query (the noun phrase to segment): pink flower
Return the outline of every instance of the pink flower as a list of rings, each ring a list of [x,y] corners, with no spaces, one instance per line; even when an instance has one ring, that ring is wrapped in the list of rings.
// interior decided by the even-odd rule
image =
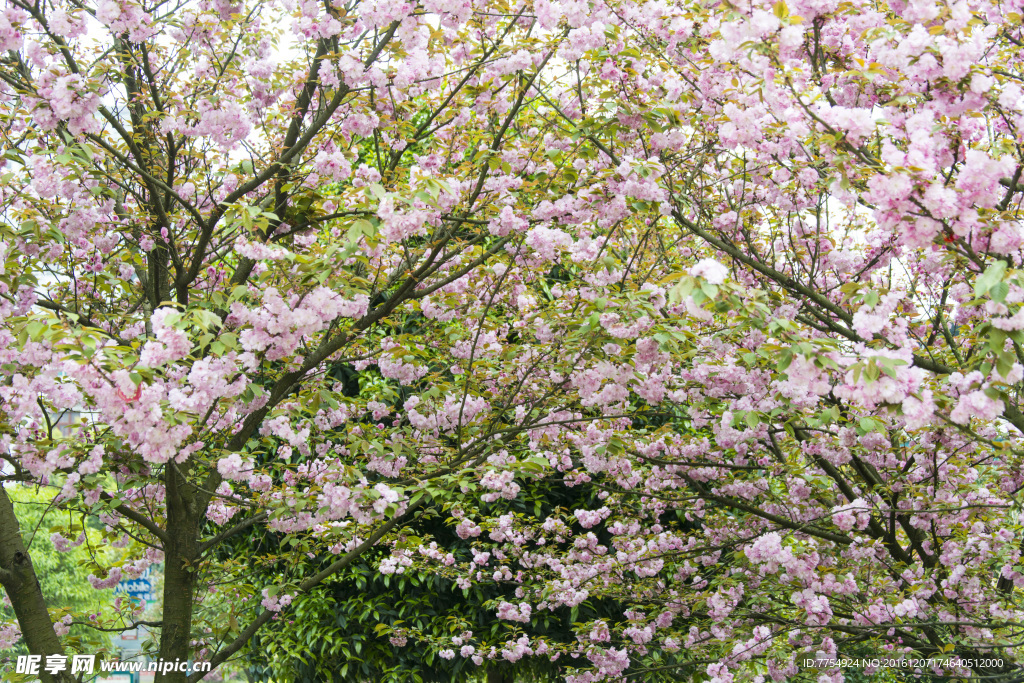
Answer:
[[[21,637],[20,627],[14,622],[0,625],[0,650],[7,650],[15,645]]]
[[[909,396],[903,400],[901,405],[907,430],[919,429],[930,424],[933,420],[936,407],[932,399],[932,392],[926,389],[920,392],[920,397],[913,396]]]
[[[223,99],[218,102],[203,100],[198,104],[199,120],[195,125],[182,127],[182,132],[189,135],[210,137],[217,146],[226,151],[236,148],[240,142],[248,136],[252,126],[249,116],[239,103],[231,99]]]
[[[37,90],[46,108],[37,109],[36,114],[37,119],[44,128],[54,129],[60,121],[67,121],[69,131],[73,134],[90,133],[98,131],[98,123],[93,116],[100,104],[100,97],[81,74],[55,75],[51,72],[45,72],[41,77],[37,86]]]
[[[254,464],[251,460],[243,461],[241,457],[238,453],[233,453],[228,456],[218,461],[217,466],[218,472],[225,478],[234,481],[242,481],[251,476]]]
[[[867,527],[870,521],[870,508],[866,502],[862,499],[858,498],[847,505],[832,507],[832,519],[834,524],[840,529],[844,531],[849,531],[855,528],[862,530]]]
[[[469,538],[479,536],[481,532],[481,527],[470,520],[464,518],[456,528],[456,533],[461,539],[465,540]]]
[[[115,567],[110,570],[106,579],[100,579],[90,573],[87,578],[94,589],[99,590],[114,588],[120,581],[122,577],[122,571],[120,567]]]
[[[96,5],[95,18],[110,29],[111,33],[118,34],[129,32],[129,39],[133,42],[142,42],[156,31],[151,26],[151,17],[139,6],[125,0],[99,0]]]
[[[532,608],[528,603],[521,603],[517,606],[503,600],[498,606],[497,617],[502,620],[513,621],[525,623],[529,622],[531,618]]]
[[[845,133],[851,144],[858,145],[867,137],[873,133],[875,125],[870,109],[837,106],[831,107],[824,105],[818,116],[833,128]]]
[[[728,268],[724,265],[716,260],[711,258],[704,258],[688,270],[689,274],[695,277],[699,277],[711,284],[719,285],[724,283],[729,273]]]
[[[1012,254],[1020,250],[1024,243],[1024,232],[1019,221],[1006,221],[1001,223],[1000,227],[993,233],[990,239],[990,248],[993,252],[1004,255]]]
[[[585,528],[591,528],[599,523],[610,515],[610,510],[606,506],[594,511],[582,510],[575,510],[574,515],[581,525]]]
[[[525,243],[536,251],[538,256],[545,261],[555,261],[558,257],[558,252],[569,248],[573,241],[571,236],[559,229],[554,229],[543,226],[537,226],[528,231]]]
[[[9,7],[0,14],[0,50],[5,52],[10,51],[17,51],[21,49],[23,40],[23,34],[20,29],[20,25],[29,19],[28,13],[18,8]]]
[[[511,207],[505,206],[499,214],[488,223],[488,230],[492,235],[501,236],[505,236],[513,232],[524,232],[528,227],[528,223],[522,218],[516,215]]]
[[[1001,400],[989,397],[983,390],[976,390],[962,396],[960,400],[950,414],[950,419],[957,424],[966,425],[973,418],[984,420],[993,420],[1002,414],[1005,406]]]
[[[288,594],[280,594],[275,596],[271,596],[269,587],[262,590],[263,599],[261,603],[263,607],[269,611],[275,612],[279,612],[289,606],[293,600],[293,596]]]

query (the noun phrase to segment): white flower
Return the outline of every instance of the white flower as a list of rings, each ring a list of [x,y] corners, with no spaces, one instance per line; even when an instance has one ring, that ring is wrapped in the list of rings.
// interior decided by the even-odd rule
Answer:
[[[710,284],[719,285],[724,283],[728,273],[728,268],[716,260],[711,258],[705,258],[689,269],[689,274],[695,277],[701,277]]]

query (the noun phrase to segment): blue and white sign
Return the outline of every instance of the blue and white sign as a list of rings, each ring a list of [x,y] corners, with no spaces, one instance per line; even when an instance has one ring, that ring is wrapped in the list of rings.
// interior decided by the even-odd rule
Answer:
[[[115,588],[115,594],[126,593],[133,598],[137,597],[145,599],[152,593],[152,582],[147,578],[132,579],[134,580],[121,581]]]
[[[150,576],[150,571],[148,568],[145,573],[138,578],[129,580],[123,580],[117,584],[114,590],[115,595],[121,595],[126,594],[134,601],[141,601],[143,608],[148,604],[156,601],[156,596],[153,590],[153,586]]]

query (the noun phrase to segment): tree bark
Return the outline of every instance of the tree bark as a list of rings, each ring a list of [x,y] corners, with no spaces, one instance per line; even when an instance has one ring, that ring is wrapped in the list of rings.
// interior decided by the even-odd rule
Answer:
[[[43,656],[42,665],[48,655],[65,655],[61,643],[54,630],[43,594],[30,557],[21,535],[20,528],[12,503],[1,483],[0,486],[0,581],[11,602],[19,624],[26,647],[32,655]],[[67,670],[56,674],[49,674],[40,665],[39,678],[45,683],[74,683],[74,679]]]
[[[187,662],[191,655],[191,627],[197,567],[200,554],[199,545],[199,525],[195,508],[194,492],[172,463],[168,463],[166,478],[167,538],[164,549],[163,623],[160,640],[159,657],[163,662]],[[188,671],[157,672],[155,683],[187,683]]]

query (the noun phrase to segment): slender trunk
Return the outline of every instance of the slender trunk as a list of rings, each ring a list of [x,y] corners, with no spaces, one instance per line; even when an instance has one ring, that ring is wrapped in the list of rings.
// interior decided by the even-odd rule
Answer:
[[[168,468],[166,482],[167,528],[167,542],[164,549],[164,581],[162,626],[159,653],[159,658],[164,662],[187,662],[192,654],[191,633],[194,595],[199,555],[198,531],[199,527],[192,497],[186,483],[173,466]],[[186,683],[188,675],[186,671],[158,672],[154,683]]]
[[[165,558],[163,621],[160,644],[160,659],[164,662],[188,661],[191,653],[191,627],[195,577],[195,573],[188,567],[181,553],[166,553]],[[188,675],[184,672],[167,672],[156,677],[156,683],[185,683]]]
[[[17,618],[26,647],[32,655],[40,655],[44,665],[48,655],[64,655],[62,644],[54,630],[43,594],[30,557],[23,541],[13,505],[2,484],[0,484],[0,581],[10,600]],[[67,670],[55,675],[47,673],[40,665],[39,678],[45,683],[73,683],[74,679]]]
[[[155,246],[147,254],[147,275],[149,290],[146,294],[153,311],[160,307],[163,302],[169,299],[168,263],[169,257],[167,246],[160,238],[156,238]],[[153,221],[154,230],[160,229],[159,219],[154,216]]]

